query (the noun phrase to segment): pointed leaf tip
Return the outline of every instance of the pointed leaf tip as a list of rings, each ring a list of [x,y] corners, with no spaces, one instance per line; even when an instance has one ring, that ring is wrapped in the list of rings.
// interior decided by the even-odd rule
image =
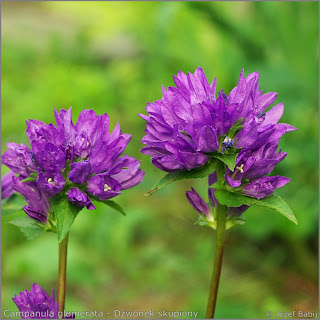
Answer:
[[[277,211],[291,221],[297,225],[298,221],[289,207],[282,198],[278,196],[273,194],[265,198],[258,200],[259,199],[249,197],[222,189],[215,189],[215,195],[219,203],[226,205],[230,207],[238,207],[242,205],[246,205],[250,206],[254,204],[276,210]]]
[[[214,157],[218,159],[223,162],[223,163],[227,165],[228,168],[232,171],[234,171],[236,160],[238,154],[236,153],[232,153],[234,154],[216,154]]]
[[[122,214],[124,216],[126,216],[126,214],[124,210],[119,204],[112,200],[105,200],[107,201],[102,201],[102,202],[110,207],[115,210]]]

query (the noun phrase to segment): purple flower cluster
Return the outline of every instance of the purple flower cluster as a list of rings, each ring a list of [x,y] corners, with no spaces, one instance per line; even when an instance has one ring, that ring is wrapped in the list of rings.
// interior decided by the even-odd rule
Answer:
[[[12,188],[24,196],[29,205],[24,207],[25,212],[32,218],[46,223],[50,207],[49,199],[64,191],[67,195],[69,201],[80,207],[86,207],[90,209],[96,209],[90,199],[107,200],[119,195],[121,190],[133,187],[142,181],[144,173],[140,168],[140,162],[129,156],[120,156],[130,141],[131,135],[122,133],[118,122],[112,132],[109,131],[109,119],[108,114],[98,115],[92,110],[82,110],[75,126],[72,121],[72,109],[66,110],[62,109],[59,113],[55,110],[56,126],[36,120],[27,121],[27,133],[32,149],[23,144],[8,143],[8,149],[2,156],[2,162],[19,176],[12,176]]]
[[[31,291],[26,290],[18,295],[16,295],[12,298],[19,310],[22,319],[58,319],[59,306],[55,299],[53,289],[50,297],[42,287],[34,283],[32,286]]]
[[[187,75],[180,71],[173,77],[176,87],[163,88],[163,98],[152,103],[148,103],[146,109],[149,115],[140,115],[147,123],[146,134],[141,142],[148,146],[141,149],[143,153],[151,156],[153,164],[160,169],[169,172],[193,169],[204,165],[217,154],[222,155],[226,154],[237,153],[235,170],[227,170],[225,176],[226,183],[232,187],[239,187],[244,194],[260,199],[270,195],[274,189],[278,188],[289,182],[290,179],[279,176],[265,176],[272,171],[276,164],[284,159],[286,153],[277,150],[280,137],[287,132],[297,130],[293,126],[278,122],[284,111],[283,103],[279,103],[267,112],[264,111],[276,100],[277,94],[273,92],[262,94],[262,90],[259,90],[259,73],[255,72],[245,77],[243,69],[237,85],[228,95],[221,89],[216,99],[216,78],[209,84],[201,68],[197,68],[194,74],[188,73]]]
[[[243,193],[250,196],[260,199],[272,194],[274,190],[288,183],[291,179],[280,176],[265,176],[270,173],[271,173],[276,165],[285,158],[286,154],[287,153],[279,151],[277,154],[277,142],[268,142],[256,149],[250,150],[251,149],[243,150],[242,149],[237,158],[235,170],[233,172],[228,169],[225,176],[227,181],[233,188],[241,186],[243,184]],[[243,183],[242,180],[249,182]]]
[[[60,318],[59,307],[58,303],[55,299],[54,294],[54,290],[52,290],[50,297],[42,287],[35,283],[32,286],[31,291],[26,290],[18,295],[15,295],[12,299],[19,309],[20,315],[22,319],[56,319]],[[66,313],[66,319],[74,319],[75,315],[72,313]]]

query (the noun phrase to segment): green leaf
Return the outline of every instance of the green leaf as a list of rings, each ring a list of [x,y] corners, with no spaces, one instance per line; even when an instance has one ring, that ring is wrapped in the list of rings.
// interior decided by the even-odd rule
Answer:
[[[153,186],[151,190],[147,192],[144,196],[149,196],[158,191],[162,189],[171,183],[175,181],[177,181],[185,179],[193,179],[206,177],[210,174],[214,172],[216,167],[216,162],[211,160],[207,163],[201,167],[190,170],[190,171],[186,170],[178,172],[175,172],[169,173]]]
[[[229,207],[239,207],[244,204],[249,206],[253,204],[254,204],[255,199],[250,197],[245,196],[222,189],[218,188],[220,189],[215,189],[215,195],[217,199],[220,204],[225,205]],[[215,187],[215,185],[212,186]]]
[[[239,207],[242,205],[246,205],[250,206],[254,204],[261,206],[266,207],[273,209],[277,211],[296,224],[297,224],[297,220],[288,205],[278,196],[274,194],[260,200],[231,192],[221,189],[215,189],[215,195],[219,203],[226,205],[229,207]]]
[[[153,186],[151,190],[144,194],[144,196],[149,196],[158,191],[162,189],[171,183],[178,180],[179,176],[179,172],[171,172],[173,173],[169,173],[165,176],[157,183]]]
[[[36,237],[37,236],[42,234],[46,232],[46,230],[42,228],[34,222],[31,218],[27,217],[20,217],[18,218],[13,220],[7,223],[9,223],[18,226],[23,233],[24,233],[28,240],[30,240]]]
[[[1,201],[1,216],[3,217],[9,215],[22,209],[26,203],[25,198],[21,195],[17,193],[15,193],[10,197]]]
[[[225,153],[226,154],[215,154],[214,157],[218,159],[227,165],[228,168],[232,171],[234,171],[236,160],[238,154],[236,153],[229,154]]]
[[[38,178],[35,177],[28,177],[22,180],[21,181],[21,182],[34,181]]]
[[[1,222],[4,223],[8,223],[13,220],[20,217],[24,217],[26,216],[26,212],[25,214],[24,210],[18,210],[14,212],[13,212],[8,215],[1,215]]]
[[[79,207],[69,202],[66,196],[57,196],[51,199],[51,204],[56,217],[57,225],[58,241],[61,242],[65,237],[73,223],[77,215],[80,211],[82,208]]]
[[[100,201],[102,202],[110,207],[115,210],[119,212],[123,215],[126,216],[126,214],[122,207],[119,204],[112,200],[108,200],[104,201]]]
[[[273,194],[263,199],[257,201],[255,204],[273,209],[277,211],[296,224],[298,224],[298,222],[292,211],[285,201],[280,197],[278,196]]]
[[[95,201],[103,203],[107,205],[115,210],[119,212],[123,215],[126,216],[126,214],[124,210],[119,204],[112,200],[102,200],[95,196],[91,195],[90,194],[90,199],[91,201]]]

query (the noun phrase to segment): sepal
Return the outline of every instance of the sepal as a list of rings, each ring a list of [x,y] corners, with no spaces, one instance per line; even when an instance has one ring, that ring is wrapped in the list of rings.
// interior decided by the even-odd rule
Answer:
[[[37,172],[33,172],[31,173],[30,173],[29,177],[25,178],[26,179],[21,180],[21,182],[32,181],[36,181],[38,174]]]
[[[212,216],[212,219],[213,220],[208,219],[203,215],[199,215],[198,218],[198,220],[194,223],[195,225],[198,224],[201,226],[206,226],[211,228],[215,230],[216,230],[217,226],[217,224],[216,219],[215,221]]]
[[[245,223],[246,222],[245,219],[243,219],[238,217],[236,218],[231,218],[226,220],[226,230],[230,229],[232,227],[237,225],[241,225]]]
[[[232,171],[233,171],[235,167],[236,161],[238,154],[237,152],[229,153],[225,152],[224,154],[216,153],[214,154],[214,158],[215,158],[221,161]]]
[[[206,226],[211,228],[215,230],[217,229],[217,223],[216,210],[214,210],[214,218],[212,215],[212,220],[205,218],[207,217],[203,215],[199,215],[198,218],[198,220],[194,223],[195,225],[198,224],[201,226]],[[231,217],[226,219],[226,230],[230,229],[232,227],[237,225],[241,225],[245,223],[246,222],[243,218],[235,217]]]
[[[231,139],[233,139],[237,134],[238,133],[242,130],[244,126],[242,125],[244,121],[241,117],[234,125],[235,126],[231,127],[226,135],[227,136]]]

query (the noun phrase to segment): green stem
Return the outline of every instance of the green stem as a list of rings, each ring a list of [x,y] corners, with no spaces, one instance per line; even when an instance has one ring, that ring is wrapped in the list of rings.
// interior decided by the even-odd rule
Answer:
[[[67,233],[67,234],[63,240],[59,244],[59,262],[58,283],[58,298],[59,310],[60,312],[64,312],[65,306],[65,301],[66,281],[66,271],[67,257],[67,253],[68,239],[69,233]]]
[[[221,272],[223,253],[225,239],[226,223],[226,215],[227,207],[222,205],[218,204],[217,211],[217,219],[216,242],[216,248],[214,261],[214,265],[211,282],[207,309],[206,318],[213,319],[214,315],[217,298],[218,289]]]

